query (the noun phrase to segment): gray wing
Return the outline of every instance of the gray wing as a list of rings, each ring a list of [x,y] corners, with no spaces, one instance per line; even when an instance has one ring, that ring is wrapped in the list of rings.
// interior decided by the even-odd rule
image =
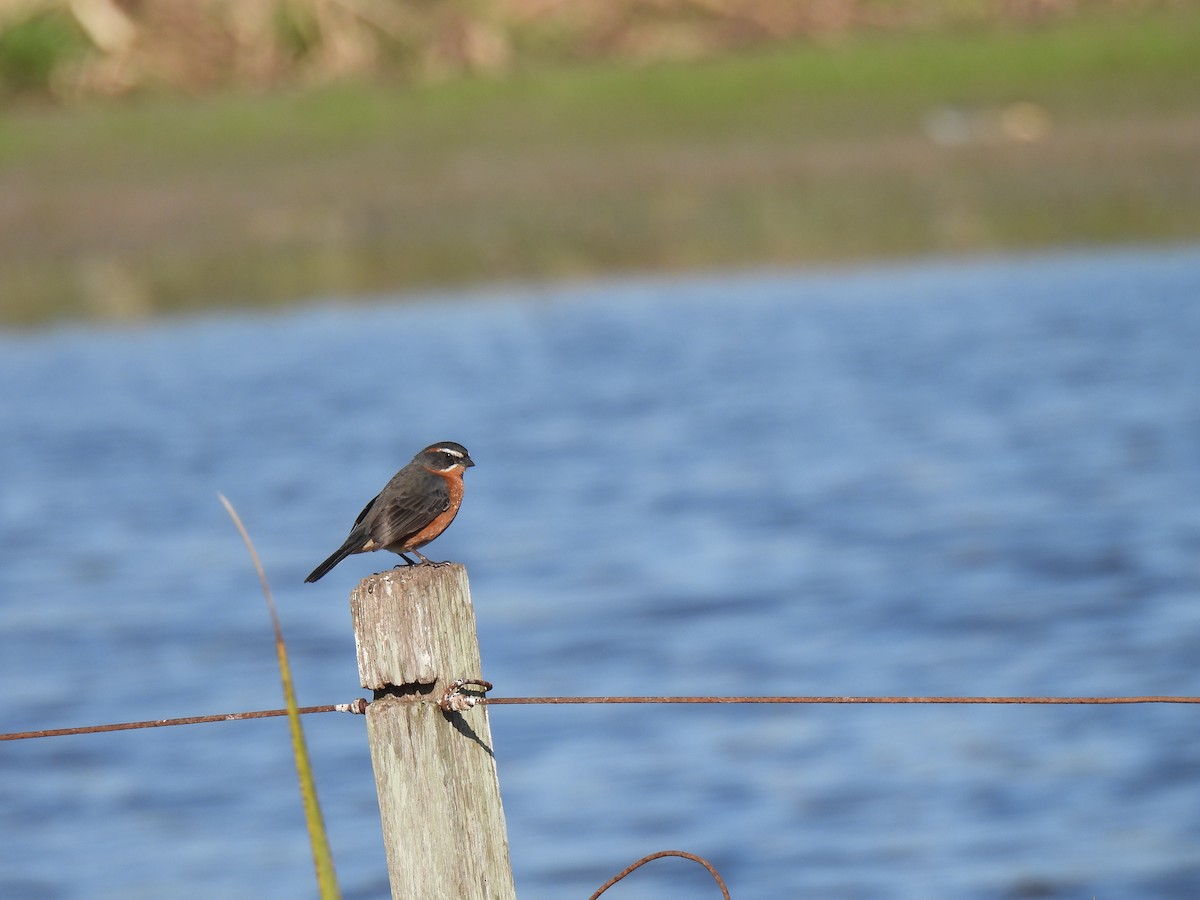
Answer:
[[[410,477],[404,480],[408,488],[397,487],[395,479],[365,508],[359,519],[368,537],[381,547],[387,547],[402,542],[427,526],[450,506],[450,493],[443,478],[421,470],[421,478]]]

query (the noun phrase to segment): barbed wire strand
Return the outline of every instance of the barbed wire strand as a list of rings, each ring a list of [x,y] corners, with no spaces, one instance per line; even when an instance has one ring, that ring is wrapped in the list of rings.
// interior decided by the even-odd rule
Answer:
[[[682,850],[666,850],[645,856],[629,866],[613,877],[592,894],[589,900],[596,900],[611,887],[642,866],[654,860],[666,857],[679,857],[696,862],[704,867],[711,875],[721,890],[724,900],[730,900],[730,894],[726,885],[721,876],[714,866],[705,859],[697,855]]]
[[[1067,697],[893,696],[702,696],[694,697],[646,696],[592,696],[588,697],[518,697],[478,698],[478,703],[490,705],[664,704],[929,704],[1082,705],[1181,704],[1200,704],[1200,696]],[[286,716],[287,709],[266,710],[55,729],[0,734],[0,741],[10,741],[183,725],[189,725]],[[304,707],[298,710],[301,715],[332,712],[363,714],[369,704],[363,697],[349,703]]]

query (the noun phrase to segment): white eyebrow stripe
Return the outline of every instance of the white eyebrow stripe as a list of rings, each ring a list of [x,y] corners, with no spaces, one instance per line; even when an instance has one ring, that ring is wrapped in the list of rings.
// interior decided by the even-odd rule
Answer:
[[[462,458],[464,457],[464,454],[456,450],[444,447],[438,448],[439,452],[442,452],[455,457]]]

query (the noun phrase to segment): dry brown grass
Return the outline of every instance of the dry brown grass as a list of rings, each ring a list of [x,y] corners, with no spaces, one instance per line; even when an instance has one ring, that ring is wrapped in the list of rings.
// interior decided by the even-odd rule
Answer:
[[[0,0],[0,42],[30,44],[29,25],[51,19],[64,33],[14,56],[34,73],[10,70],[9,87],[46,92],[64,99],[160,90],[196,94],[233,86],[260,89],[287,84],[315,85],[342,79],[381,76],[426,80],[470,73],[503,73],[529,64],[611,58],[642,62],[693,60],[780,41],[836,41],[849,32],[868,30],[923,30],[997,23],[1043,24],[1103,10],[1128,13],[1171,8],[1182,0],[485,0],[237,0]],[[0,88],[5,85],[5,56],[0,52]],[[40,61],[25,58],[39,52],[51,57]]]
[[[480,280],[568,278],[618,271],[662,271],[763,264],[791,264],[929,253],[989,252],[1069,244],[1194,239],[1200,231],[1200,65],[1200,11],[1193,9],[1141,18],[1100,18],[1026,32],[990,29],[850,38],[835,48],[798,45],[686,64],[561,66],[499,78],[463,78],[402,89],[366,83],[277,95],[228,94],[191,102],[155,99],[99,106],[19,108],[0,120],[0,324],[30,323],[65,317],[134,318],[158,312],[364,294]]]

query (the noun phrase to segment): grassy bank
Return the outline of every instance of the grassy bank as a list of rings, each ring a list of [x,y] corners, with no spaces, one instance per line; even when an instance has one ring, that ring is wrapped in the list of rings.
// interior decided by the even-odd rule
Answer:
[[[6,111],[0,119],[0,323],[11,325],[82,316],[113,318],[222,305],[278,304],[316,295],[344,295],[495,278],[561,278],[624,270],[663,270],[1023,248],[1092,242],[1195,238],[1200,229],[1200,9],[1181,9],[1133,18],[1084,18],[1035,30],[997,29],[851,37],[836,45],[778,48],[713,61],[637,68],[606,64],[402,89],[357,85],[300,94]]]

